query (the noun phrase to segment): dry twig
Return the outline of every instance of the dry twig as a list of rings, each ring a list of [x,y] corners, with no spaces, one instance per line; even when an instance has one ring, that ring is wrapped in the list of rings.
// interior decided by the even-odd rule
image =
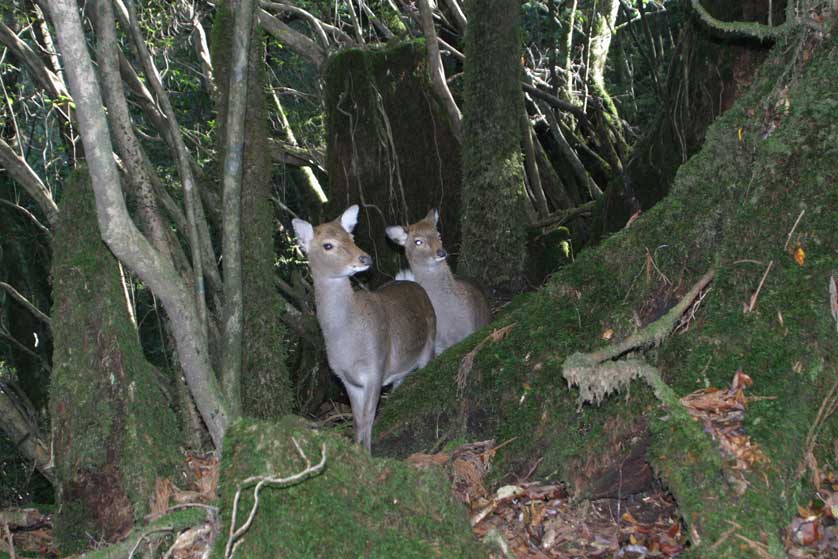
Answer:
[[[769,272],[773,265],[773,260],[769,262],[769,263],[765,271],[755,292],[751,297],[748,305],[746,305],[743,311],[745,315],[752,312],[756,304],[757,300],[766,278]]]
[[[321,458],[318,464],[312,465],[310,461],[296,440],[292,437],[291,439],[298,453],[305,463],[305,468],[296,474],[283,478],[279,478],[271,476],[255,476],[247,478],[239,485],[234,498],[228,538],[225,548],[224,559],[231,559],[234,555],[237,548],[242,542],[242,537],[251,526],[259,505],[259,493],[266,484],[277,487],[288,487],[320,473],[324,468],[326,461],[326,452],[325,443],[321,447]],[[253,494],[253,503],[249,514],[245,522],[240,528],[236,529],[238,506],[243,488],[256,483]]]

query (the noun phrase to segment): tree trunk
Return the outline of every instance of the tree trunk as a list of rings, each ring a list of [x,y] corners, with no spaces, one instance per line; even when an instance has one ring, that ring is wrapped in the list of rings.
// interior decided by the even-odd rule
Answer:
[[[441,232],[449,252],[457,254],[460,235],[458,218],[460,206],[460,147],[444,108],[431,87],[427,55],[421,43],[407,42],[383,49],[350,49],[335,55],[325,69],[325,99],[327,122],[327,169],[329,176],[329,201],[324,216],[311,216],[316,221],[336,218],[349,204],[360,203],[363,210],[354,234],[356,242],[374,258],[374,269],[371,283],[378,283],[392,278],[405,263],[401,255],[388,241],[383,229],[388,225],[412,223],[422,218],[432,208],[439,208]]]
[[[63,552],[75,552],[87,546],[91,540],[114,542],[122,536],[146,513],[157,475],[167,476],[176,462],[179,439],[175,418],[161,389],[161,376],[145,361],[135,328],[127,316],[124,297],[116,260],[102,242],[98,229],[94,202],[86,170],[79,170],[65,183],[61,215],[55,234],[55,253],[52,272],[55,302],[52,311],[55,344],[50,403],[59,510],[55,519],[56,541]]]
[[[469,20],[466,36],[464,79],[463,209],[461,214],[462,242],[458,271],[477,280],[497,293],[512,293],[524,287],[526,252],[527,201],[524,183],[524,172],[520,147],[521,132],[519,117],[523,101],[521,88],[520,3],[512,0],[472,0],[465,5]]]
[[[286,359],[287,332],[280,318],[284,310],[281,297],[275,286],[274,214],[270,196],[272,192],[271,165],[268,138],[264,82],[264,37],[261,27],[254,23],[248,56],[246,109],[245,113],[241,211],[243,310],[244,321],[241,387],[242,409],[245,415],[262,418],[275,418],[292,412],[293,391]],[[220,92],[219,122],[226,122],[232,44],[229,32],[233,17],[230,8],[236,3],[225,2],[219,6],[213,28],[213,59]],[[224,136],[226,130],[222,126],[220,137]]]
[[[718,115],[728,109],[742,92],[742,86],[749,84],[755,69],[768,53],[766,45],[755,42],[722,40],[692,17],[682,29],[679,44],[672,58],[663,87],[663,106],[654,124],[634,147],[623,174],[610,182],[607,188],[604,205],[593,227],[595,234],[618,231],[637,210],[648,210],[668,193],[678,168],[701,147],[708,127]],[[722,0],[702,2],[714,16],[726,20],[761,20],[758,3],[733,3]]]

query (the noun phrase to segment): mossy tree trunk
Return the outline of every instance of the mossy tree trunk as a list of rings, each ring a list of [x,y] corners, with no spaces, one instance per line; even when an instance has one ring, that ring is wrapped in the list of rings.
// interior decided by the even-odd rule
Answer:
[[[170,395],[163,388],[168,382],[145,360],[134,325],[129,319],[117,261],[103,243],[100,235],[92,192],[86,170],[78,170],[66,183],[59,222],[55,230],[53,270],[54,305],[51,313],[55,340],[54,365],[50,389],[50,400],[59,510],[55,519],[55,538],[62,551],[73,552],[87,546],[91,539],[113,541],[119,539],[146,513],[156,477],[168,475],[176,460],[176,450],[180,441],[173,411],[166,406]]]
[[[243,414],[261,418],[275,418],[292,412],[293,394],[286,358],[287,333],[280,317],[283,310],[282,299],[275,286],[274,212],[270,198],[272,187],[265,100],[264,59],[265,49],[264,34],[256,19],[253,27],[248,56],[246,109],[241,201],[242,282],[244,311],[241,395]],[[219,122],[226,122],[232,40],[230,31],[237,2],[228,0],[219,5],[213,30],[213,57],[220,95]],[[219,137],[224,138],[223,125]]]
[[[708,127],[717,116],[728,109],[749,84],[755,69],[768,53],[769,45],[751,40],[736,40],[718,35],[691,17],[684,25],[663,84],[663,108],[646,134],[634,147],[623,176],[611,181],[606,190],[604,204],[594,229],[597,234],[619,230],[634,212],[651,208],[668,193],[679,166],[700,149]],[[702,3],[715,17],[725,21],[764,21],[767,16],[767,5],[756,2],[728,2],[724,0],[707,0]],[[779,10],[774,22],[782,17],[782,2],[776,2],[775,11]]]
[[[329,175],[329,202],[320,221],[336,218],[349,204],[358,203],[363,209],[355,234],[355,241],[374,258],[373,284],[392,278],[400,268],[407,267],[399,252],[388,242],[384,230],[387,225],[412,223],[424,217],[432,207],[440,210],[440,230],[449,252],[458,253],[460,234],[459,224],[461,168],[460,148],[444,109],[431,88],[426,51],[422,42],[406,42],[382,49],[348,49],[332,57],[325,70],[325,99],[327,123],[327,168]]]
[[[461,214],[462,242],[458,271],[476,279],[494,291],[515,292],[524,286],[526,251],[527,201],[524,183],[524,171],[521,152],[521,131],[519,117],[523,101],[520,83],[521,71],[520,3],[513,0],[471,0],[465,5],[469,23],[466,32],[463,105],[463,207]]]

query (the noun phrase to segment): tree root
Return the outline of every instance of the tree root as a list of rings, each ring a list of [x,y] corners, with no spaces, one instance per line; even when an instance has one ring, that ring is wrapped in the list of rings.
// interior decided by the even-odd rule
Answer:
[[[618,344],[590,353],[575,353],[566,358],[562,366],[562,373],[570,386],[577,385],[580,391],[578,403],[580,407],[585,403],[599,403],[605,396],[628,386],[632,379],[643,378],[652,388],[657,398],[664,403],[671,405],[678,404],[678,398],[674,393],[663,381],[658,370],[641,359],[634,358],[617,361],[617,358],[631,351],[660,346],[662,342],[677,326],[682,315],[714,277],[716,271],[712,269],[705,273],[683,298],[661,318]]]

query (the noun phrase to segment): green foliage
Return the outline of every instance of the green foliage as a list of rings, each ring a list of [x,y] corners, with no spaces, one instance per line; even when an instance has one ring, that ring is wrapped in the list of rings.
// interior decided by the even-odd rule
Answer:
[[[233,498],[239,483],[246,477],[268,475],[284,478],[303,470],[305,465],[292,444],[293,436],[313,465],[321,459],[321,444],[325,444],[327,460],[324,472],[292,487],[280,488],[265,487],[260,491],[259,508],[237,554],[242,557],[311,559],[329,557],[379,559],[390,558],[419,559],[456,557],[464,559],[488,556],[485,550],[471,535],[464,507],[455,501],[442,472],[435,468],[417,470],[400,461],[373,459],[359,446],[351,443],[345,437],[310,429],[302,419],[288,416],[277,423],[246,421],[235,422],[227,432],[221,472],[222,535],[228,534]],[[243,492],[238,511],[239,526],[252,506],[253,483]],[[226,538],[218,537],[213,557],[222,557]]]

